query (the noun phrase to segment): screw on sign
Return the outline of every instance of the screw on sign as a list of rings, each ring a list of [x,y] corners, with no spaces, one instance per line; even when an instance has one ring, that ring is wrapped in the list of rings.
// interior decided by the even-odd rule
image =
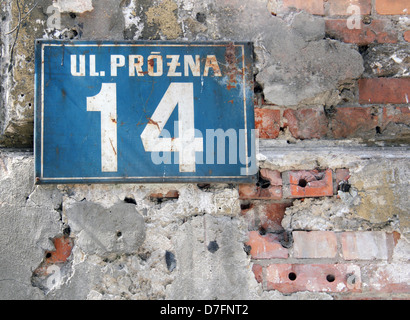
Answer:
[[[225,181],[252,182],[257,174],[253,100],[252,44],[247,42],[215,42],[193,43],[159,42],[99,42],[38,40],[36,47],[36,109],[35,138],[36,183],[87,182],[190,182]]]

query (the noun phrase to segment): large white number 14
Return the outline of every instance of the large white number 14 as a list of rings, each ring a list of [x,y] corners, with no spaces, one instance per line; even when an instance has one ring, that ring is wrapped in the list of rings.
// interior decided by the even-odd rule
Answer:
[[[203,152],[203,138],[195,138],[194,117],[194,100],[193,83],[171,83],[142,133],[141,138],[145,151],[150,152],[179,152],[179,172],[195,172],[195,152]],[[95,96],[87,98],[87,111],[97,111],[101,112],[101,163],[103,172],[117,172],[117,127],[116,98],[116,83],[103,83],[100,92]],[[178,138],[166,138],[160,137],[161,132],[168,120],[177,105],[178,105]]]

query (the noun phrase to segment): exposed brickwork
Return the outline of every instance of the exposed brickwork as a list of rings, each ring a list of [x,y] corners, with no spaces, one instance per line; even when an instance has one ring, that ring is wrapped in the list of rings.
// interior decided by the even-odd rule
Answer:
[[[322,170],[310,170],[286,171],[282,172],[266,169],[260,169],[260,180],[255,184],[239,184],[239,196],[241,200],[283,200],[280,202],[265,203],[257,205],[259,223],[268,228],[274,227],[283,216],[284,211],[291,203],[291,199],[311,197],[321,197],[332,196],[336,194],[341,182],[347,182],[350,176],[349,169],[341,168],[334,171],[330,169]],[[243,209],[244,215],[249,215],[248,210],[253,210],[252,215],[256,209],[254,205],[246,204]],[[270,220],[269,224],[266,220]]]
[[[359,91],[360,95],[359,102],[363,104],[408,104],[410,101],[409,95],[410,93],[410,78],[373,78],[369,79],[359,79]]]
[[[382,232],[374,231],[372,232],[344,232],[341,236],[342,250],[343,256],[345,260],[372,260],[376,259],[387,260],[391,251],[393,244],[393,235]]]
[[[298,110],[288,109],[284,111],[283,117],[287,120],[287,125],[293,137],[300,139],[304,139],[321,138],[327,134],[328,128],[328,120],[325,114],[322,109],[300,109]]]
[[[54,239],[54,241],[55,251],[51,251],[46,253],[46,263],[49,264],[62,263],[66,262],[71,253],[73,245],[72,239],[68,237],[62,237]]]
[[[255,275],[255,277],[258,282],[262,282],[263,280],[263,268],[262,266],[258,264],[254,264],[252,268],[252,270]]]
[[[366,266],[362,268],[363,276],[368,279],[367,283],[368,287],[367,291],[374,293],[388,293],[401,294],[399,293],[410,294],[410,281],[408,272],[409,264],[400,264],[374,263]]]
[[[409,107],[384,107],[382,113],[382,126],[383,128],[392,123],[410,125],[410,111]]]
[[[288,250],[283,247],[280,243],[278,235],[269,233],[263,236],[257,231],[250,231],[249,234],[249,240],[246,244],[250,246],[251,248],[250,254],[253,259],[263,259],[284,258],[288,258]]]
[[[375,3],[376,11],[378,14],[387,15],[409,15],[410,13],[410,5],[408,1],[406,0],[376,0]]]
[[[276,115],[275,126],[279,126],[279,123],[283,123],[284,130],[288,130],[291,136],[297,139],[303,140],[314,139],[338,139],[372,137],[379,131],[378,126],[382,131],[389,123],[410,125],[410,112],[408,107],[391,105],[381,106],[380,103],[398,104],[406,104],[408,94],[409,95],[407,87],[410,80],[405,78],[399,79],[395,78],[390,79],[386,78],[380,79],[362,79],[359,81],[360,85],[361,95],[360,101],[364,106],[340,106],[333,108],[328,115],[323,108],[284,109],[282,119],[279,118],[280,110],[276,110]],[[270,126],[265,126],[257,125],[264,140],[270,135],[273,129]],[[274,139],[280,139],[281,135],[275,136],[279,130],[275,129],[276,131]],[[377,87],[372,87],[374,83]]]
[[[326,19],[326,32],[328,36],[348,43],[354,43],[360,45],[365,45],[373,43],[396,43],[398,40],[398,33],[391,28],[391,24],[389,20],[385,20],[377,19],[373,20],[368,24],[361,22],[360,29],[353,28],[349,29],[347,25],[347,20],[343,19]]]
[[[255,128],[259,130],[259,138],[264,139],[274,139],[279,136],[280,128],[280,110],[274,110],[263,108],[255,108]]]
[[[284,293],[290,293],[300,291],[325,292],[356,292],[361,290],[361,279],[359,266],[350,264],[270,264],[266,269],[267,290],[278,290]],[[354,273],[354,285],[349,278]]]
[[[242,214],[247,218],[248,224],[250,230],[255,230],[261,228],[269,232],[275,232],[283,230],[281,222],[285,214],[286,208],[292,205],[292,200],[285,200],[280,202],[264,201],[256,201],[252,203],[246,203],[242,205]]]
[[[260,177],[264,180],[259,180],[257,184],[241,184],[239,187],[239,195],[241,199],[274,199],[278,200],[282,199],[282,180],[280,172],[266,169],[262,169],[260,172]]]
[[[410,42],[410,30],[406,31],[405,31],[403,35],[405,41]]]
[[[251,231],[248,246],[256,246],[251,250],[254,261],[265,261],[264,265],[255,263],[253,269],[257,281],[264,284],[264,290],[276,290],[287,294],[300,291],[323,292],[334,294],[336,299],[377,299],[378,295],[385,293],[404,294],[410,294],[409,278],[406,270],[408,266],[401,264],[390,264],[391,255],[397,242],[398,234],[379,231],[336,232],[328,231],[296,231],[292,232],[293,244],[290,248],[280,248],[277,234],[267,234],[262,236],[256,231]],[[283,252],[282,257],[279,252]]]
[[[333,196],[333,180],[332,171],[330,170],[321,171],[317,170],[313,170],[311,171],[294,171],[286,172],[284,176],[284,185],[286,185],[286,189],[284,186],[284,196],[291,198],[320,197],[325,196]]]
[[[325,5],[326,9],[326,15],[333,16],[333,15],[342,16],[350,16],[352,13],[352,11],[348,11],[348,8],[353,5],[359,7],[361,16],[362,15],[367,15],[371,13],[371,0],[354,0],[350,1],[342,0],[327,0]],[[354,13],[358,14],[358,12]]]
[[[341,139],[359,135],[360,133],[369,132],[373,132],[378,125],[378,116],[374,109],[368,108],[347,107],[345,108],[338,108],[331,121],[332,130],[333,138],[337,139]]]
[[[293,257],[298,258],[335,258],[337,251],[337,240],[336,236],[334,232],[326,231],[314,231],[310,232],[300,231],[293,231]]]
[[[170,199],[178,199],[179,197],[179,192],[176,190],[171,190],[166,193],[154,193],[150,194],[149,198],[152,200]]]
[[[45,252],[45,256],[43,261],[38,268],[34,270],[33,274],[38,277],[45,277],[50,274],[49,269],[50,266],[56,265],[60,267],[66,263],[67,263],[71,254],[74,243],[72,238],[65,236],[64,236],[53,239],[55,250]]]
[[[333,170],[287,171],[281,172],[265,169],[261,170],[261,175],[274,183],[281,184],[284,189],[282,200],[260,200],[255,193],[243,207],[242,211],[246,219],[250,221],[248,239],[245,245],[253,263],[252,270],[258,283],[267,291],[276,290],[285,294],[308,291],[313,292],[326,292],[336,299],[370,300],[383,298],[386,294],[392,299],[409,298],[410,290],[408,271],[408,263],[391,263],[395,249],[401,236],[398,232],[374,231],[323,231],[295,230],[290,233],[280,227],[281,220],[286,213],[286,209],[293,205],[287,198],[295,196],[286,191],[287,186],[296,185],[300,187],[301,179],[306,179],[306,184],[322,181],[324,193],[320,192],[314,197],[335,196],[343,183],[348,185],[352,174],[348,168],[337,168]],[[380,116],[386,119],[385,121],[408,122],[408,108],[402,107],[383,108]],[[344,186],[343,192],[350,192]]]
[[[339,168],[341,169],[336,169],[335,173],[336,185],[337,186],[342,182],[348,181],[349,177],[350,177],[350,173],[349,169],[343,168]]]

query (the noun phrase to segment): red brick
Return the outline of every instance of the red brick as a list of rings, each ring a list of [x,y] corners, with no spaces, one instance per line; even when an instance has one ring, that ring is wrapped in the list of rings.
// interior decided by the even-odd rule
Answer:
[[[288,250],[281,245],[279,239],[279,235],[275,234],[268,233],[262,236],[258,231],[249,231],[249,240],[246,244],[251,247],[250,253],[253,259],[263,259],[284,258],[288,258]]]
[[[409,103],[410,99],[410,78],[371,78],[367,79],[359,79],[359,102],[362,104],[376,104],[380,103],[385,104],[391,103],[392,104],[404,104]]]
[[[348,180],[350,177],[350,173],[349,169],[343,168],[339,168],[335,170],[335,177],[336,185],[340,185],[338,184],[343,181],[348,181]]]
[[[391,263],[379,264],[373,263],[364,265],[362,268],[363,279],[366,279],[366,292],[383,293],[392,293],[396,294],[401,293],[410,293],[410,275],[408,270],[410,270],[410,264],[405,262],[400,262],[402,263],[390,264]]]
[[[244,200],[245,199],[262,199],[267,200],[271,199],[275,200],[280,200],[282,197],[282,187],[280,186],[269,186],[271,187],[265,189],[257,186],[254,184],[240,184],[239,187],[239,195],[240,199]]]
[[[345,260],[372,260],[376,259],[381,260],[388,260],[393,250],[394,243],[393,234],[380,231],[368,231],[366,232],[343,232],[341,235],[342,252]]]
[[[328,131],[328,120],[323,110],[324,109],[300,109],[298,110],[288,109],[284,111],[283,117],[287,120],[287,126],[289,129],[292,136],[298,139],[312,139],[317,138],[319,139],[325,137]]]
[[[287,180],[284,186],[284,197],[293,198],[316,197],[329,196],[333,196],[333,185],[332,170],[328,169],[324,171],[315,170],[309,171],[291,171],[287,172],[284,176]]]
[[[361,274],[359,266],[348,264],[272,264],[266,267],[267,290],[278,290],[284,293],[291,293],[299,291],[324,292],[361,292]],[[354,276],[354,282],[352,280]]]
[[[64,237],[56,238],[55,238],[53,242],[54,242],[55,249],[54,251],[50,251],[46,253],[46,263],[49,264],[62,263],[66,262],[71,253],[73,245],[72,240],[71,238],[62,236]]]
[[[353,13],[348,13],[347,9],[351,5],[355,5],[359,7],[360,9],[360,13],[356,12],[355,14],[365,15],[369,15],[371,12],[371,0],[353,0],[349,1],[343,0],[327,0],[327,15],[331,15],[350,16]]]
[[[162,198],[171,199],[178,199],[179,197],[179,192],[176,190],[171,190],[166,193],[167,194],[159,193],[154,193],[150,194],[149,198],[152,199],[164,199]]]
[[[337,238],[335,233],[330,231],[313,231],[309,232],[303,231],[295,231],[292,233],[293,237],[293,258],[334,258],[337,253]]]
[[[406,15],[410,14],[410,4],[408,0],[376,0],[375,4],[376,6],[376,11],[378,14],[387,15]]]
[[[48,268],[52,265],[59,265],[63,264],[67,262],[71,254],[72,250],[74,244],[72,239],[68,237],[63,236],[58,238],[53,239],[55,250],[51,251],[47,251],[45,254],[45,258],[38,268],[34,270],[33,274],[40,277],[45,276],[49,274]]]
[[[264,178],[269,180],[271,185],[280,186],[282,186],[282,179],[281,174],[279,171],[275,170],[271,170],[266,168],[262,168],[260,171],[260,175]]]
[[[410,42],[410,30],[406,31],[405,31],[403,35],[405,41]]]
[[[255,128],[259,130],[259,139],[274,139],[279,136],[280,128],[280,110],[274,110],[262,108],[255,108]]]
[[[331,127],[333,138],[338,139],[342,138],[355,137],[363,133],[370,132],[373,134],[375,129],[378,125],[378,116],[374,112],[373,108],[357,107],[340,107],[336,109],[337,111],[333,116],[331,120]]]
[[[255,264],[252,266],[252,270],[254,274],[257,281],[257,282],[261,283],[263,280],[263,267],[261,265]]]
[[[281,222],[285,214],[286,208],[292,205],[292,201],[282,203],[275,203],[264,201],[257,201],[251,204],[245,205],[246,208],[242,210],[242,214],[247,218],[249,230],[253,230],[257,229],[261,227],[266,231],[271,232],[282,231],[283,229]]]
[[[239,184],[239,195],[240,199],[251,199],[280,200],[282,197],[282,182],[281,175],[279,171],[274,171],[267,169],[261,169],[260,174],[262,178],[269,181],[270,185],[264,188],[255,184]]]
[[[283,0],[283,6],[288,8],[293,7],[297,9],[303,10],[315,15],[324,15],[324,0],[312,0],[308,1],[304,0]]]
[[[410,111],[409,107],[394,107],[388,106],[390,107],[384,107],[383,110],[382,128],[384,128],[390,123],[392,123],[410,125]]]
[[[370,24],[365,24],[361,22],[361,29],[348,29],[347,20],[343,19],[326,19],[325,23],[326,33],[331,37],[347,43],[354,43],[360,45],[367,45],[373,43],[396,43],[398,40],[398,33],[390,26],[390,21],[374,19]]]
[[[291,201],[286,203],[272,203],[266,204],[265,209],[264,219],[261,220],[261,227],[268,231],[278,231],[283,229],[281,222],[285,214],[286,208],[291,206],[292,205]]]

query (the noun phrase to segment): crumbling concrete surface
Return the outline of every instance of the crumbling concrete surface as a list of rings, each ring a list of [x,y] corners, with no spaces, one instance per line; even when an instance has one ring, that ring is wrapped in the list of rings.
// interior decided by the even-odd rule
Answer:
[[[0,234],[1,262],[0,297],[14,299],[252,299],[329,299],[329,295],[322,293],[296,293],[287,297],[276,291],[263,292],[252,271],[252,262],[245,244],[248,238],[248,221],[242,216],[237,185],[216,185],[77,185],[33,186],[33,157],[31,153],[2,151],[0,159],[0,215],[2,232]],[[396,252],[399,262],[408,251],[404,241],[409,234],[408,213],[408,198],[404,196],[409,185],[407,159],[398,152],[392,160],[392,154],[387,158],[380,152],[377,160],[364,159],[353,153],[345,156],[350,158],[351,176],[351,188],[345,192],[339,191],[338,197],[296,200],[286,210],[282,225],[285,230],[328,230],[337,231],[378,230],[400,232],[402,241]],[[49,254],[58,256],[59,246],[55,239],[70,239],[68,256],[51,261]],[[262,146],[263,165],[273,167],[270,151]],[[333,156],[324,151],[321,162],[330,161]],[[172,189],[173,198],[158,198],[158,194],[166,195]]]

